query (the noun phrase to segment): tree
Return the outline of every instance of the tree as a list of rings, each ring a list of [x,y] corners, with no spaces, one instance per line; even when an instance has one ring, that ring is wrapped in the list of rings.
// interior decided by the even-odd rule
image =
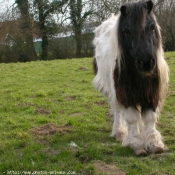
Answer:
[[[155,4],[155,12],[159,22],[162,29],[163,43],[165,52],[166,51],[171,51],[175,50],[175,25],[174,20],[175,22],[175,15],[174,17],[175,11],[175,0],[157,0]]]
[[[49,26],[50,24],[48,19],[49,19],[50,16],[51,18],[51,14],[60,9],[61,9],[62,6],[68,2],[68,0],[55,0],[51,2],[48,0],[34,0],[34,6],[35,4],[38,10],[38,24],[41,34],[42,42],[42,46],[41,59],[43,60],[47,60],[48,58],[48,36],[50,29],[49,31]]]
[[[36,58],[36,54],[33,42],[32,29],[31,24],[31,20],[29,12],[29,7],[28,0],[16,0],[16,2],[20,11],[21,14],[20,19],[20,26],[21,32],[23,36],[23,39],[22,44],[24,47],[23,46],[22,52],[21,54],[26,56],[30,60],[35,60]]]
[[[87,17],[91,14],[92,14],[92,10],[91,9],[87,10],[84,9],[85,11],[83,12],[83,5],[84,7],[87,2],[84,2],[83,4],[82,0],[70,0],[69,4],[70,10],[70,18],[72,25],[75,37],[76,43],[76,57],[79,57],[79,59],[82,55],[82,32],[84,23]]]
[[[119,1],[113,0],[94,0],[93,5],[93,15],[95,19],[96,22],[99,23],[100,23],[105,20],[111,16],[111,14],[117,14],[119,11],[121,6],[126,3],[129,2],[133,2],[133,0],[117,0]]]

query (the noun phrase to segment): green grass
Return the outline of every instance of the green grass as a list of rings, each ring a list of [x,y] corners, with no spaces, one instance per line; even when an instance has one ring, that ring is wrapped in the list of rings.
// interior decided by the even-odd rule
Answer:
[[[99,174],[94,166],[94,162],[98,161],[115,166],[128,175],[171,175],[175,174],[175,73],[175,53],[166,53],[167,61],[170,67],[170,85],[168,94],[164,108],[161,115],[158,127],[162,134],[165,142],[169,150],[162,154],[158,155],[149,155],[146,157],[136,157],[131,149],[122,147],[120,143],[109,137],[112,127],[112,123],[107,116],[109,108],[107,101],[104,97],[93,88],[91,82],[93,78],[92,63],[92,58],[48,61],[44,62],[42,61],[26,63],[6,64],[0,64],[0,78],[1,82],[0,89],[1,96],[0,101],[0,174],[14,174],[18,171],[32,172],[36,171],[41,174],[45,172],[58,171],[54,173],[73,171],[81,175],[94,175]],[[42,126],[49,123],[54,123],[65,131],[63,133],[59,132],[55,134],[38,135],[30,131],[33,128]],[[76,143],[77,147],[70,147],[71,142]],[[69,131],[63,129],[69,128]]]

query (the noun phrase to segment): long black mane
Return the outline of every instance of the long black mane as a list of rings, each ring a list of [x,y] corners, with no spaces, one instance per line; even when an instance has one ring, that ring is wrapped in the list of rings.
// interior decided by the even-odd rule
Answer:
[[[122,23],[127,18],[128,25],[134,27],[137,32],[137,38],[139,43],[140,36],[142,32],[144,32],[147,21],[150,21],[156,24],[154,15],[152,12],[148,15],[148,10],[145,1],[142,0],[136,3],[130,3],[126,4],[126,17],[121,15],[119,19],[118,36],[119,44],[121,52],[120,69],[117,60],[116,65],[114,72],[114,79],[116,92],[116,96],[119,103],[120,103],[126,107],[132,107],[137,108],[137,104],[141,106],[143,112],[148,109],[151,109],[155,111],[158,105],[159,101],[159,87],[160,83],[159,72],[157,62],[154,71],[151,75],[147,76],[140,74],[136,68],[135,63],[128,55],[124,45]],[[155,49],[153,54],[156,55],[156,52],[161,42],[161,38],[160,33],[157,26],[155,26],[155,36],[154,41],[156,49]]]
[[[152,109],[154,112],[158,105],[159,101],[159,85],[160,81],[159,79],[158,70],[155,71],[154,74],[149,77],[144,77],[138,74],[137,71],[129,69],[125,69],[125,67],[122,63],[121,71],[120,76],[117,69],[119,68],[115,67],[114,76],[115,86],[117,99],[120,103],[126,107],[132,107],[137,108],[137,105],[140,105],[142,108],[142,112],[143,112],[148,109]]]

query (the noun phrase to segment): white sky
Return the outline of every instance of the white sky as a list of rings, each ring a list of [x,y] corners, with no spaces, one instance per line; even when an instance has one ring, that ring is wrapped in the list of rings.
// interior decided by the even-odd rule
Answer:
[[[14,2],[15,4],[15,0],[0,0],[0,13],[1,13],[5,12],[8,7],[10,7]]]
[[[5,3],[3,2],[12,4],[16,1],[14,0],[0,0],[0,3]]]

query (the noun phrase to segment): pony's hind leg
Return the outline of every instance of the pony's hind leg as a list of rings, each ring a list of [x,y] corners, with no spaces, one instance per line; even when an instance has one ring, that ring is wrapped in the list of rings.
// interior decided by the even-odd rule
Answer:
[[[145,149],[153,154],[162,153],[164,151],[165,147],[164,143],[163,143],[161,135],[159,131],[157,131],[156,126],[157,117],[158,117],[156,112],[152,111],[153,110],[150,110],[146,111],[144,115],[145,129]]]
[[[126,136],[127,132],[126,128],[126,124],[124,123],[122,113],[121,115],[120,111],[115,110],[113,113],[113,117],[114,117],[113,121],[113,125],[112,132],[111,136],[116,138],[117,141],[121,142],[123,141],[125,136]]]
[[[126,109],[125,109],[124,113],[128,129],[128,134],[125,138],[123,142],[123,146],[128,146],[133,149],[136,155],[139,156],[147,155],[147,153],[144,148],[144,139],[142,135],[141,129],[142,125],[142,121],[141,112],[136,109],[130,107]]]

